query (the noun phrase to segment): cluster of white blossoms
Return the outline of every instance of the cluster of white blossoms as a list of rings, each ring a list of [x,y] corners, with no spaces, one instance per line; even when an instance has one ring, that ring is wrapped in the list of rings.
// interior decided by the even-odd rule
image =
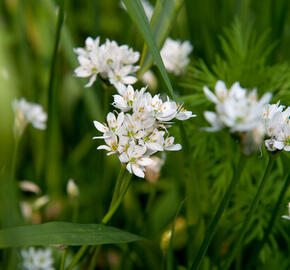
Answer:
[[[15,114],[14,131],[17,136],[20,136],[23,132],[26,126],[30,123],[33,127],[37,129],[44,130],[46,127],[47,114],[43,110],[42,106],[38,104],[34,103],[28,102],[23,98],[21,98],[21,99],[13,101],[12,106],[13,109]]]
[[[52,253],[51,249],[36,249],[32,247],[31,247],[27,250],[21,250],[21,255],[23,260],[22,263],[22,268],[20,269],[29,270],[54,270],[53,263],[54,265],[54,260],[52,257]]]
[[[270,138],[265,140],[265,145],[268,151],[274,151],[281,150],[290,151],[290,108],[279,104],[279,102],[276,104],[269,104],[264,107],[263,117],[265,125],[266,131],[266,135]]]
[[[146,88],[136,90],[130,85],[119,94],[113,96],[114,99],[113,106],[122,111],[118,113],[109,112],[107,116],[107,124],[103,124],[97,121],[94,121],[95,128],[104,134],[102,136],[94,137],[94,139],[104,139],[106,144],[98,147],[97,149],[103,149],[110,152],[106,155],[117,154],[121,163],[125,163],[128,171],[135,174],[136,176],[144,178],[145,167],[152,164],[150,156],[160,151],[176,151],[181,149],[181,144],[174,144],[174,138],[168,134],[168,129],[172,123],[171,121],[175,119],[180,120],[185,120],[195,116],[191,111],[186,111],[182,106],[170,100],[168,96],[164,102],[159,95],[152,96],[149,92],[145,92]]]
[[[160,53],[165,67],[168,72],[172,72],[176,75],[180,75],[185,72],[185,70],[190,61],[189,54],[192,52],[193,48],[189,41],[184,41],[182,44],[182,42],[178,40],[174,40],[170,38],[167,38],[162,48]]]
[[[250,131],[262,124],[262,114],[264,106],[269,103],[269,102],[272,97],[271,93],[265,93],[259,101],[258,98],[256,88],[250,92],[240,86],[239,82],[234,83],[229,91],[223,81],[217,81],[215,88],[215,93],[214,95],[205,85],[204,92],[208,100],[216,104],[216,112],[205,111],[204,115],[206,119],[212,126],[212,127],[203,128],[208,131],[217,131],[225,127],[229,128],[231,132],[245,132]]]
[[[90,37],[88,37],[85,42],[85,48],[75,48],[74,50],[77,55],[80,66],[75,69],[75,73],[77,77],[90,77],[89,82],[84,86],[89,87],[96,81],[98,74],[102,78],[109,81],[119,92],[119,88],[129,84],[134,84],[137,80],[135,73],[139,68],[139,66],[133,65],[139,60],[140,54],[134,51],[126,45],[119,46],[115,41],[106,40],[104,44],[100,45],[100,39],[98,36],[95,40]]]

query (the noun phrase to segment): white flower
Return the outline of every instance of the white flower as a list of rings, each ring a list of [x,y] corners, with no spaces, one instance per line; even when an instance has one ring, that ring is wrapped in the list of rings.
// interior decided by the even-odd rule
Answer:
[[[144,155],[146,151],[146,147],[137,145],[135,143],[131,143],[128,148],[127,151],[122,153],[119,157],[120,161],[123,163],[127,163],[126,167],[129,172],[134,174],[139,177],[144,178],[144,173],[145,169],[144,166],[148,166],[152,164],[152,160],[148,157],[144,156]]]
[[[67,184],[67,193],[71,198],[75,198],[79,196],[79,189],[77,185],[75,183],[73,179],[69,179],[68,183]]]
[[[290,220],[290,203],[289,201],[287,208],[288,206],[288,215],[284,215],[281,217],[289,220]]]
[[[215,89],[215,96],[205,85],[204,89],[204,93],[209,100],[216,104],[216,113],[206,111],[204,114],[205,118],[211,123],[212,127],[205,129],[208,131],[217,131],[224,127],[228,127],[231,132],[247,132],[256,128],[262,121],[261,117],[264,105],[269,102],[272,96],[270,93],[266,93],[259,101],[257,94],[256,89],[247,93],[247,89],[241,88],[238,82],[234,83],[228,91],[223,81],[217,81]]]
[[[270,151],[274,151],[281,150],[290,151],[290,107],[286,107],[278,104],[271,104],[273,105],[267,104],[264,108],[263,117],[266,130],[266,133],[269,138],[265,142],[266,148]]]
[[[122,111],[117,117],[111,111],[107,116],[107,120],[108,124],[104,124],[94,121],[94,124],[97,130],[104,134],[101,136],[93,137],[93,139],[104,139],[106,145],[101,145],[96,149],[103,149],[110,152],[106,155],[116,154],[122,163],[126,163],[127,170],[139,177],[144,177],[145,167],[149,165],[151,161],[151,156],[157,152],[170,151],[177,151],[181,149],[181,144],[174,144],[174,137],[170,137],[168,133],[168,129],[174,122],[167,122],[174,119],[181,120],[185,120],[195,116],[191,111],[187,111],[181,106],[172,101],[167,96],[166,101],[162,100],[158,94],[152,97],[150,93],[146,92],[146,87],[136,91],[130,84],[123,89],[122,93],[113,96],[114,98],[113,106]]]
[[[86,40],[86,44],[85,48],[79,48],[73,49],[78,56],[78,59],[80,66],[75,69],[75,73],[77,77],[90,77],[89,83],[84,86],[89,87],[93,84],[99,74],[104,79],[108,79],[110,83],[114,85],[119,92],[123,90],[125,85],[130,84],[134,84],[137,80],[134,74],[138,70],[139,66],[133,66],[138,61],[140,56],[139,52],[135,52],[125,44],[120,46],[114,41],[107,40],[104,44],[100,45],[100,39],[98,36],[94,41],[90,36]]]
[[[34,103],[28,102],[23,98],[19,99],[21,100],[14,100],[12,104],[12,105],[15,115],[14,130],[16,134],[16,135],[20,136],[23,132],[26,126],[26,125],[30,123],[33,127],[37,129],[44,130],[46,127],[47,114],[44,112],[42,106],[38,104]]]
[[[171,38],[167,38],[160,53],[165,66],[166,70],[175,74],[175,75],[179,75],[185,72],[185,69],[189,63],[190,62],[189,55],[192,52],[193,48],[189,41],[185,41],[182,43],[181,41],[177,40],[172,40]]]
[[[181,150],[182,146],[179,144],[174,144],[174,139],[175,141],[174,137],[169,137],[165,139],[164,146],[164,150],[171,151],[177,151]]]
[[[27,250],[23,249],[22,251],[21,249],[21,255],[23,260],[22,265],[22,269],[29,270],[52,270],[56,269],[53,266],[54,261],[52,257],[52,253],[50,249],[36,249],[32,247],[31,247]]]

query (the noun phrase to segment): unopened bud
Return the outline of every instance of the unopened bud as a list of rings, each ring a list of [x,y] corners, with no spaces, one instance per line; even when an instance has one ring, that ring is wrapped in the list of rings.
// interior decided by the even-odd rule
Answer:
[[[68,195],[72,198],[75,198],[79,196],[79,191],[78,187],[75,183],[73,179],[69,179],[67,186],[67,191]]]

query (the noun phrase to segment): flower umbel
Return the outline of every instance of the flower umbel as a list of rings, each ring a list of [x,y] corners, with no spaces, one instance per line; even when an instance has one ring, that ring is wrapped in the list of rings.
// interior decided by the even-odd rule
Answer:
[[[22,135],[23,132],[26,126],[30,123],[33,127],[37,129],[44,130],[46,127],[47,114],[43,110],[42,106],[38,104],[34,103],[28,102],[23,98],[21,98],[21,99],[13,101],[12,105],[15,115],[14,128],[14,132],[17,137]]]
[[[108,151],[108,155],[117,154],[121,162],[127,164],[126,167],[129,172],[135,174],[136,176],[144,178],[145,167],[149,166],[153,163],[150,156],[157,152],[168,151],[177,151],[181,149],[181,144],[174,144],[174,137],[168,135],[168,130],[172,124],[172,119],[185,120],[197,116],[190,111],[186,111],[182,106],[170,100],[168,96],[164,102],[158,94],[152,97],[150,93],[146,92],[146,87],[136,91],[130,84],[123,92],[123,94],[113,96],[114,98],[113,106],[121,110],[119,114],[110,112],[107,116],[107,123],[103,124],[97,121],[93,121],[95,126],[104,135],[92,138],[95,139],[104,139],[106,144],[98,147],[97,149],[103,149]]]
[[[21,269],[30,270],[54,270],[53,263],[54,265],[54,260],[52,257],[52,253],[50,249],[35,249],[34,247],[30,247],[30,248],[26,250],[26,249],[21,250],[21,255],[23,260]]]
[[[77,77],[90,77],[89,82],[84,86],[89,87],[96,81],[98,75],[107,80],[120,92],[124,91],[125,85],[134,84],[137,80],[135,73],[140,67],[134,65],[139,59],[140,55],[139,52],[134,52],[132,48],[130,48],[126,45],[119,46],[115,41],[106,40],[104,44],[100,45],[100,39],[98,36],[95,40],[89,37],[86,40],[85,48],[75,48],[74,50],[77,55],[80,66],[75,69],[75,73]]]
[[[265,140],[265,145],[268,151],[274,151],[281,150],[290,151],[290,107],[282,106],[284,105],[279,105],[279,101],[277,104],[268,104],[264,107],[263,116],[264,122],[265,124],[266,134],[269,138]]]
[[[184,41],[182,44],[182,42],[178,40],[174,40],[170,38],[167,38],[160,53],[166,69],[168,72],[172,72],[176,75],[180,75],[185,72],[185,70],[190,61],[189,56],[193,49],[193,47],[190,43],[189,41]]]
[[[203,90],[208,100],[209,100],[215,104],[216,112],[205,111],[204,115],[206,119],[212,126],[204,128],[204,130],[212,132],[217,131],[225,127],[228,127],[232,133],[236,133],[240,135],[243,141],[244,147],[244,151],[247,155],[260,146],[264,137],[264,129],[262,119],[263,106],[268,103],[272,97],[272,93],[267,93],[262,96],[260,100],[258,99],[257,90],[255,89],[249,92],[248,90],[240,86],[239,81],[233,84],[229,90],[223,81],[217,81],[215,88],[215,95],[205,86]]]

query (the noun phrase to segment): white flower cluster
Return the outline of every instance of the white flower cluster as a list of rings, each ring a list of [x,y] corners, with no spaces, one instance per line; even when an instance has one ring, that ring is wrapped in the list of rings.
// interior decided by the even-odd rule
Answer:
[[[94,121],[95,128],[104,134],[93,139],[104,139],[106,145],[101,145],[96,149],[104,149],[110,152],[106,155],[117,154],[122,164],[126,163],[127,169],[130,173],[134,173],[136,176],[144,178],[145,166],[151,165],[152,161],[150,158],[151,155],[159,151],[176,151],[181,149],[181,144],[174,144],[174,137],[170,137],[167,130],[174,119],[185,120],[195,116],[191,111],[187,111],[181,106],[172,101],[168,97],[164,102],[158,94],[152,97],[150,93],[146,92],[146,87],[139,90],[134,90],[130,84],[125,90],[119,94],[113,96],[114,99],[113,106],[121,110],[117,115],[111,112],[107,116],[107,124],[102,124],[98,121]]]
[[[31,247],[27,250],[21,250],[21,255],[23,260],[21,269],[30,270],[52,270],[56,269],[53,266],[54,260],[52,257],[52,253],[50,249],[36,249],[32,247]]]
[[[265,145],[268,151],[272,151],[281,150],[290,151],[290,107],[282,106],[284,105],[279,105],[279,101],[277,104],[267,104],[264,108],[263,117],[265,125],[266,131],[266,135],[270,138],[265,141]]]
[[[98,36],[95,40],[88,36],[85,43],[85,48],[75,48],[74,50],[77,55],[80,66],[75,69],[75,73],[77,77],[91,77],[86,87],[91,87],[99,74],[104,79],[108,79],[111,84],[115,86],[118,92],[120,88],[124,89],[124,85],[133,84],[138,80],[134,75],[139,68],[140,67],[134,65],[139,59],[140,55],[139,52],[134,52],[133,49],[128,47],[128,45],[123,45],[119,46],[115,41],[106,40],[104,44],[100,45],[100,39]]]
[[[246,132],[251,131],[262,125],[262,117],[261,117],[263,110],[265,104],[269,103],[272,96],[272,93],[265,93],[259,101],[258,98],[256,88],[250,92],[240,86],[239,82],[234,83],[230,89],[228,90],[224,82],[218,81],[215,87],[215,95],[205,86],[204,89],[204,93],[209,100],[216,104],[216,112],[205,111],[204,115],[207,120],[212,126],[204,129],[208,131],[217,131],[227,126],[231,132]]]
[[[31,123],[33,127],[37,129],[44,130],[46,127],[47,114],[43,110],[42,106],[38,104],[34,103],[28,102],[23,98],[19,99],[21,100],[14,100],[12,104],[12,108],[13,108],[15,114],[15,118],[14,129],[17,135],[21,135],[27,124]]]
[[[175,74],[175,75],[179,75],[185,72],[185,67],[190,63],[189,54],[192,52],[193,48],[189,41],[184,41],[182,44],[182,42],[178,40],[174,40],[170,38],[167,38],[160,53],[165,67],[168,72],[171,72]]]

